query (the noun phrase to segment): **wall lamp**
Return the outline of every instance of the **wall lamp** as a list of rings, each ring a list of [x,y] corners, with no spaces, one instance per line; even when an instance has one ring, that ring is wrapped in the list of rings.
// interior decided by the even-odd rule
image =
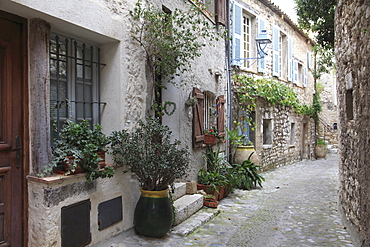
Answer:
[[[239,58],[231,59],[231,64],[238,65],[235,63],[240,63],[241,65],[242,60],[250,60],[255,59],[256,61],[259,59],[263,59],[267,54],[266,49],[268,44],[272,43],[271,39],[268,38],[267,34],[267,30],[261,30],[261,33],[259,33],[256,39],[255,38],[257,49],[257,57],[251,58]],[[253,63],[252,63],[248,66],[250,67]]]

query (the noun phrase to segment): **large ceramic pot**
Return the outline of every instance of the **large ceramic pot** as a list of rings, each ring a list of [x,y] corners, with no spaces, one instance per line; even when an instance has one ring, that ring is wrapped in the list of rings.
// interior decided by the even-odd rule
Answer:
[[[168,232],[172,225],[173,221],[173,210],[172,205],[168,196],[168,190],[158,191],[149,191],[141,189],[141,195],[135,209],[134,216],[134,223],[136,231],[143,236],[152,237],[158,238],[164,236]]]
[[[327,154],[327,146],[325,145],[316,145],[315,149],[317,158],[325,158]]]
[[[244,161],[247,160],[251,153],[253,153],[250,159],[255,165],[259,165],[260,161],[258,156],[255,151],[254,146],[239,146],[236,148],[235,157],[235,161],[239,164],[240,164]]]

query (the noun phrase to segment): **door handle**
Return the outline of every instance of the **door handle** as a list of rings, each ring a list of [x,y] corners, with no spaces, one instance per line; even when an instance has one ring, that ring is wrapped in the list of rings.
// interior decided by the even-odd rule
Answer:
[[[20,138],[21,137],[17,136],[15,142],[15,148],[11,150],[16,152],[16,165],[15,165],[18,170],[21,166],[21,143]]]

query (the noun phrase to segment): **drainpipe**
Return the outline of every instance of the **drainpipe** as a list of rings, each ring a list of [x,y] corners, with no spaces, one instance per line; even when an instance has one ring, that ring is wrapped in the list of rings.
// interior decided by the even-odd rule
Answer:
[[[233,121],[232,116],[232,98],[233,100],[232,93],[231,77],[230,50],[230,0],[227,0],[226,4],[227,20],[227,39],[225,40],[226,46],[226,57],[227,83],[227,113],[228,111],[227,117],[228,115],[227,127],[230,131],[232,128]],[[228,140],[226,144],[227,146],[227,150],[228,156],[231,152],[231,146],[229,141]]]

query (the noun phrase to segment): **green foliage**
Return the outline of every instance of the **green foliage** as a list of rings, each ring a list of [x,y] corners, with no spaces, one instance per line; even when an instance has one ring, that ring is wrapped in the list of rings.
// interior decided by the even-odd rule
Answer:
[[[322,145],[326,146],[326,143],[324,139],[323,138],[319,138],[316,140],[316,144],[318,145]]]
[[[313,48],[315,63],[315,67],[312,71],[312,73],[315,79],[320,79],[321,75],[325,73],[330,73],[329,68],[333,68],[335,66],[334,61],[334,50],[332,49],[325,48],[319,45],[315,45]]]
[[[202,14],[203,6],[189,4],[189,10],[185,11],[184,10],[176,9],[169,13],[162,10],[151,5],[144,7],[142,1],[138,0],[133,11],[129,11],[133,19],[131,32],[133,39],[145,50],[147,64],[154,82],[154,90],[156,95],[161,94],[161,89],[165,88],[164,81],[176,84],[174,78],[187,71],[191,66],[193,60],[201,55],[201,49],[207,44],[205,40],[211,41],[220,39],[220,36],[216,31],[215,26],[206,18]],[[158,113],[158,116],[163,115],[163,109],[161,109],[160,102],[157,101],[154,111]]]
[[[319,113],[321,110],[321,104],[319,100],[319,95],[320,94],[316,93],[313,98],[313,104],[309,106],[305,104],[301,104],[298,99],[296,94],[293,90],[293,88],[288,87],[287,84],[269,79],[256,79],[243,75],[237,75],[233,77],[235,83],[236,93],[238,99],[239,107],[247,112],[246,116],[244,120],[250,123],[252,121],[248,116],[251,111],[256,107],[256,99],[260,97],[266,100],[273,105],[279,105],[292,107],[298,113],[307,115],[312,118],[317,118]]]
[[[228,172],[231,167],[227,160],[227,156],[221,152],[219,147],[215,153],[210,146],[207,151],[204,155],[205,159],[207,165],[206,168],[202,168],[198,173],[198,183],[205,185],[209,185],[212,191],[216,190],[218,193],[218,186],[224,186],[229,184]]]
[[[264,181],[265,180],[263,176],[259,173],[259,166],[255,165],[250,159],[253,153],[248,157],[248,159],[244,161],[240,164],[233,164],[233,167],[230,172],[230,180],[233,187],[236,188],[249,190],[257,186],[257,183],[261,188],[262,186],[262,181]]]
[[[60,132],[59,139],[55,141],[55,144],[52,149],[52,164],[45,169],[43,175],[52,172],[55,167],[65,162],[71,164],[72,168],[71,172],[74,172],[79,165],[86,173],[86,179],[89,181],[99,178],[112,177],[114,173],[113,167],[104,167],[104,169],[100,169],[99,161],[102,161],[97,152],[106,151],[106,145],[109,144],[109,140],[102,131],[102,127],[98,124],[94,125],[94,130],[91,130],[89,121],[85,120],[78,124],[68,119]],[[68,156],[72,156],[74,158],[69,160]],[[66,173],[68,176],[69,172]]]
[[[131,171],[138,177],[141,187],[145,190],[158,191],[166,189],[173,183],[175,179],[180,178],[184,175],[188,165],[188,159],[189,153],[187,148],[180,148],[180,141],[176,140],[171,142],[171,132],[168,127],[160,124],[158,120],[148,116],[145,123],[139,120],[139,126],[131,133],[126,130],[118,131],[114,131],[110,137],[112,153],[111,153],[115,163],[119,165],[126,165],[128,169],[123,172]]]
[[[310,30],[316,34],[317,43],[321,46],[328,49],[334,49],[334,18],[335,12],[336,0],[295,0],[297,5],[296,10],[298,17],[298,22],[300,27],[305,30]]]

